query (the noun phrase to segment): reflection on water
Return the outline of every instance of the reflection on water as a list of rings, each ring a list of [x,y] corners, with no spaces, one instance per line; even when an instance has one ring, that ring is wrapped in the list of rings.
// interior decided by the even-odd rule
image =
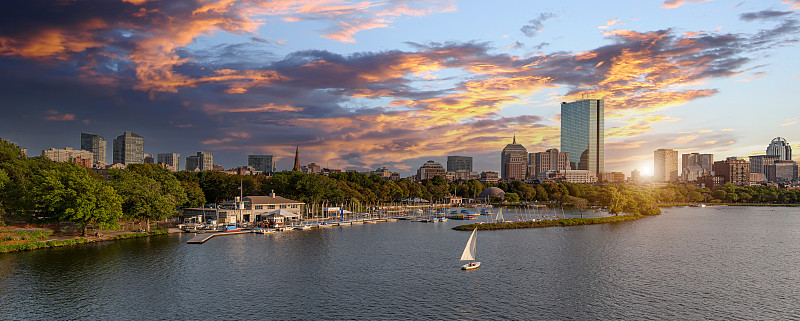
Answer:
[[[394,222],[260,235],[219,236],[200,246],[185,243],[192,235],[172,235],[0,255],[0,319],[70,319],[95,318],[166,319],[478,319],[505,317],[511,319],[797,319],[797,295],[800,289],[800,211],[792,208],[669,208],[663,215],[617,224],[478,232],[478,260],[482,262],[480,270],[460,272],[458,258],[470,233],[450,230],[452,226],[475,221],[452,221],[441,223]],[[506,219],[534,214],[505,210]],[[577,212],[565,211],[567,216],[580,216]],[[584,216],[606,215],[595,212]]]

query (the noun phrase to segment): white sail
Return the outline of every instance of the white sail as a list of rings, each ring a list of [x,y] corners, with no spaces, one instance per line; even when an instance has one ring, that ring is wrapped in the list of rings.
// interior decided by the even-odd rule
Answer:
[[[469,260],[475,260],[476,252],[476,236],[477,228],[475,228],[469,239],[463,252],[460,260],[462,261]]]
[[[498,222],[505,222],[504,217],[502,213],[502,207],[498,212],[495,218],[495,221]]]

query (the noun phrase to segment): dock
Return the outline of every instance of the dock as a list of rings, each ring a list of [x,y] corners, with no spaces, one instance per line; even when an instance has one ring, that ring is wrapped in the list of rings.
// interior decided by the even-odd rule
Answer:
[[[216,236],[227,235],[235,235],[239,234],[252,233],[251,229],[244,231],[228,232],[208,233],[198,234],[193,238],[187,241],[187,244],[202,244],[212,238]]]

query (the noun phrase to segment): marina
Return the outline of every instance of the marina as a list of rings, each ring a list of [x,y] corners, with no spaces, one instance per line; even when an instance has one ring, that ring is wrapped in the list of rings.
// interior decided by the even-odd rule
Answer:
[[[796,318],[796,294],[800,289],[796,282],[800,260],[800,219],[795,208],[726,207],[712,208],[669,208],[664,214],[632,222],[613,224],[478,232],[477,250],[481,268],[468,271],[460,269],[467,262],[459,260],[472,231],[456,231],[451,228],[468,222],[452,221],[428,224],[400,220],[392,224],[364,224],[347,227],[278,232],[267,235],[248,233],[213,238],[202,245],[186,243],[196,235],[186,233],[5,254],[0,257],[0,301],[0,314],[10,319],[50,319],[58,315],[78,320],[112,315],[127,319],[159,320],[170,319],[370,320],[479,320],[501,315],[510,320],[707,319],[782,320]],[[525,216],[524,211],[503,209],[504,217]],[[580,217],[579,211],[559,211],[559,216]],[[218,298],[228,298],[223,309]],[[495,218],[486,214],[481,220]]]

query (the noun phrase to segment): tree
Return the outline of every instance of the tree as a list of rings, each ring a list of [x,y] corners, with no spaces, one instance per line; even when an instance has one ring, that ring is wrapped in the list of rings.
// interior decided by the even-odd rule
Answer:
[[[95,225],[101,228],[116,228],[122,215],[122,200],[112,187],[92,177],[86,169],[74,163],[53,163],[52,168],[38,171],[32,177],[33,186],[31,194],[37,201],[35,207],[43,217],[53,220],[74,222],[81,227],[81,236],[86,236],[86,229],[89,224]]]
[[[579,210],[581,215],[581,218],[583,218],[583,214],[585,209],[587,208],[588,202],[586,199],[575,197],[570,196],[569,201],[568,201],[573,207],[574,208]]]
[[[206,200],[202,190],[198,183],[190,181],[180,181],[180,183],[186,193],[187,201],[180,206],[185,207],[199,207],[205,205]]]
[[[129,165],[125,170],[115,170],[109,171],[112,177],[112,184],[122,197],[123,201],[122,206],[123,212],[129,219],[141,219],[146,221],[146,228],[149,233],[151,220],[162,220],[175,214],[177,207],[188,202],[186,192],[176,178],[167,170],[159,166],[148,164]]]
[[[518,194],[516,193],[506,193],[505,196],[505,201],[513,203],[519,202],[520,200],[520,198]]]

